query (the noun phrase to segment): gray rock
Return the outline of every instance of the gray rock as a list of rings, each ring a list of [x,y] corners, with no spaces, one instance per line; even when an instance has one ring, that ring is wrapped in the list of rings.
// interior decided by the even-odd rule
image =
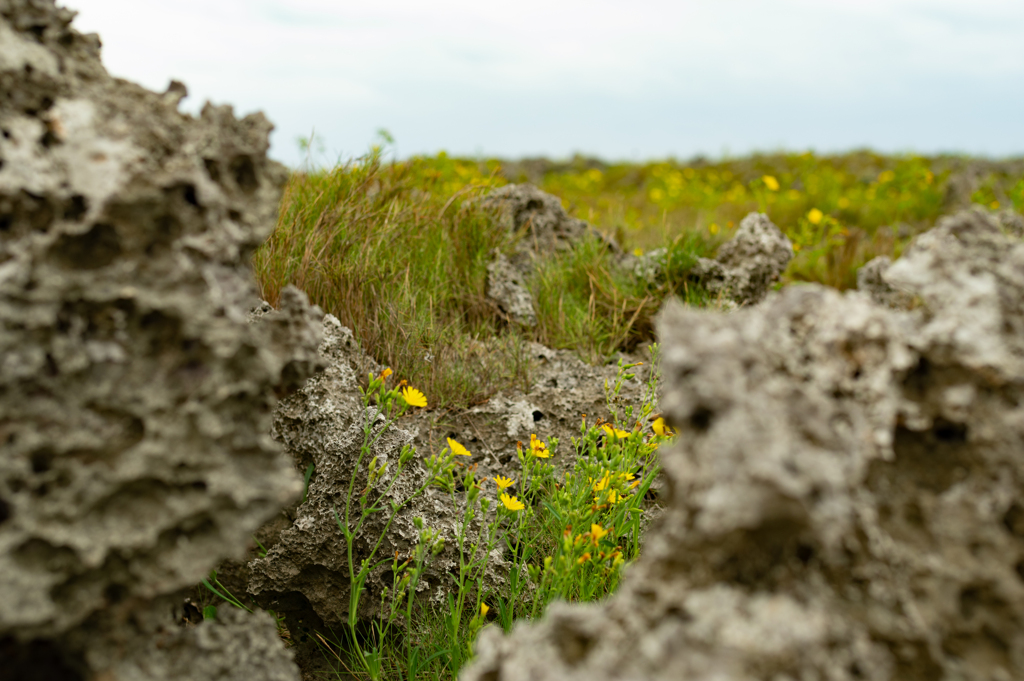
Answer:
[[[537,319],[531,294],[524,284],[522,276],[519,271],[514,268],[506,257],[496,250],[492,262],[488,264],[487,296],[496,303],[503,313],[513,322],[519,325],[531,328],[537,325]]]
[[[507,637],[492,629],[478,639],[477,657],[462,679],[810,679],[847,680],[1014,679],[1024,677],[1024,591],[1020,575],[1024,561],[1024,372],[1024,247],[974,212],[945,220],[916,241],[885,277],[922,299],[922,308],[906,314],[876,305],[865,294],[808,286],[787,288],[757,306],[722,315],[673,306],[662,315],[659,330],[665,352],[665,415],[681,431],[676,446],[662,454],[669,493],[665,512],[647,538],[644,555],[629,569],[619,592],[604,604],[553,607],[543,622],[520,625]]]
[[[751,213],[742,220],[734,237],[720,248],[715,259],[700,258],[691,273],[712,294],[721,293],[739,305],[751,305],[760,302],[779,278],[793,256],[792,242],[764,214]]]
[[[274,619],[268,613],[260,611],[250,613],[226,604],[218,607],[215,619],[202,621],[198,625],[178,626],[163,611],[171,609],[169,603],[161,603],[159,607],[134,613],[131,622],[117,626],[117,639],[104,638],[98,641],[88,636],[84,656],[89,668],[95,670],[93,678],[123,681],[190,681],[196,679],[207,681],[299,681],[300,675],[291,651],[282,645]]]
[[[571,249],[581,239],[590,236],[602,240],[612,252],[619,254],[620,248],[610,239],[584,221],[568,215],[562,206],[559,198],[545,192],[530,184],[509,184],[491,191],[483,200],[483,207],[496,211],[500,227],[523,237],[519,241],[512,263],[521,273],[526,274],[532,269],[532,263],[538,258]]]
[[[877,256],[861,267],[857,273],[857,290],[867,293],[873,301],[881,305],[895,309],[909,309],[913,302],[913,296],[905,292],[899,291],[886,281],[884,277],[885,273],[892,265],[892,260],[886,256]]]
[[[301,479],[268,434],[275,400],[318,368],[319,315],[296,290],[282,295],[282,309],[259,324],[246,324],[247,313],[258,297],[250,266],[251,254],[273,229],[286,168],[266,158],[271,125],[260,113],[236,120],[230,107],[206,106],[198,118],[177,112],[180,86],[160,95],[106,74],[99,59],[99,38],[79,34],[69,25],[74,14],[45,0],[0,0],[0,289],[0,603],[0,639],[49,640],[59,649],[91,650],[119,637],[122,626],[157,598],[191,586],[225,558],[242,556],[254,530],[301,491]]]
[[[355,563],[370,557],[373,546],[382,538],[376,560],[396,555],[408,556],[421,535],[414,522],[419,517],[445,540],[445,549],[432,559],[418,588],[439,602],[451,591],[451,571],[458,571],[456,531],[462,517],[464,498],[453,500],[443,491],[432,486],[422,495],[406,503],[427,478],[426,470],[416,459],[397,475],[401,449],[413,439],[410,433],[394,425],[384,430],[384,415],[363,408],[356,371],[367,364],[351,332],[330,314],[324,318],[324,339],[319,351],[330,365],[323,373],[311,378],[301,390],[282,400],[274,416],[273,437],[284,445],[300,469],[315,464],[304,503],[298,507],[293,524],[283,531],[265,556],[249,562],[249,592],[277,612],[302,612],[308,606],[328,625],[348,620],[350,589],[346,544],[337,524],[336,513],[343,517],[353,471],[357,469],[356,491],[367,488],[367,470],[372,457],[384,471],[373,487],[383,495],[378,505],[386,509],[393,503],[405,504],[387,528],[391,511],[370,515],[356,542]],[[360,617],[378,615],[382,590],[393,588],[391,566],[389,561],[370,572],[360,604]],[[365,419],[372,421],[376,440],[370,453],[359,462]],[[504,582],[502,559],[496,555],[490,579],[495,586]],[[353,523],[358,519],[358,499],[352,499]],[[475,524],[467,530],[471,538],[479,529]],[[301,595],[305,602],[295,602],[295,594]]]

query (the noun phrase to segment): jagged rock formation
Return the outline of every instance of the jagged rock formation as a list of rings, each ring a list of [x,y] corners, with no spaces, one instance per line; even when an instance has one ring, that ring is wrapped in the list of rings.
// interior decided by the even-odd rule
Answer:
[[[521,273],[513,267],[507,258],[496,250],[492,262],[488,264],[487,291],[487,296],[496,303],[503,314],[513,323],[527,327],[534,327],[538,323],[531,295],[524,283]]]
[[[491,191],[483,200],[482,207],[494,210],[497,214],[499,225],[511,232],[522,235],[513,264],[518,268],[528,268],[533,259],[570,249],[579,241],[589,236],[601,239],[613,250],[619,252],[616,245],[584,221],[568,215],[557,197],[547,193],[530,184],[509,184]]]
[[[864,292],[875,302],[881,305],[895,309],[909,309],[913,302],[913,296],[905,292],[899,291],[884,279],[885,272],[892,266],[892,259],[886,256],[879,256],[874,258],[861,267],[857,273],[857,289]]]
[[[1009,679],[1024,678],[1024,319],[1024,245],[977,212],[947,219],[917,240],[886,273],[886,280],[920,298],[921,306],[909,314],[878,306],[860,292],[841,293],[816,286],[789,287],[755,307],[724,316],[674,307],[663,314],[659,330],[665,352],[664,414],[680,431],[679,443],[662,458],[669,489],[665,514],[649,534],[643,556],[628,573],[619,592],[605,604],[553,607],[543,622],[518,626],[508,638],[493,629],[480,635],[477,658],[462,679],[796,679],[903,681]]]
[[[74,14],[45,0],[0,0],[0,319],[0,625],[0,641],[23,650],[44,644],[71,658],[118,638],[120,627],[159,597],[193,585],[224,558],[241,556],[254,529],[301,491],[301,479],[268,435],[275,391],[286,393],[316,368],[317,314],[297,291],[286,302],[288,310],[247,326],[246,313],[258,298],[249,265],[252,252],[272,229],[286,170],[266,157],[270,125],[260,113],[237,120],[229,107],[206,106],[198,119],[178,112],[181,84],[162,95],[108,76],[100,63],[98,37],[78,34],[70,25]],[[82,673],[99,674],[118,667],[98,668],[78,657],[68,663]]]
[[[450,572],[458,570],[456,531],[462,517],[461,497],[454,502],[447,493],[433,486],[407,504],[428,476],[418,456],[396,475],[403,446],[411,442],[412,434],[394,425],[382,431],[386,418],[373,407],[363,409],[356,373],[369,364],[349,330],[330,314],[324,318],[324,339],[319,351],[329,366],[324,372],[310,379],[302,389],[282,401],[274,414],[273,437],[284,445],[300,469],[315,465],[304,503],[297,508],[294,523],[280,533],[266,555],[250,561],[248,591],[277,612],[301,614],[308,604],[322,621],[331,625],[346,621],[349,611],[350,588],[345,540],[338,527],[336,513],[343,517],[353,471],[357,471],[355,493],[368,487],[367,472],[372,458],[383,472],[371,488],[384,495],[377,504],[386,511],[370,515],[356,542],[356,565],[368,557],[378,538],[384,537],[375,557],[408,556],[421,536],[414,519],[422,518],[426,526],[445,539],[445,549],[431,560],[418,588],[441,601],[450,590]],[[377,615],[383,589],[393,589],[391,566],[389,562],[374,569],[365,583],[366,594],[360,601],[360,616]],[[367,417],[372,418],[375,442],[370,454],[359,463],[364,424]],[[404,504],[385,533],[391,503]],[[353,527],[358,517],[358,499],[352,499]],[[497,584],[503,581],[497,568],[490,577]],[[478,529],[469,527],[470,537]],[[305,598],[296,602],[295,593]]]
[[[766,214],[751,213],[742,220],[733,239],[721,246],[715,259],[700,258],[691,273],[710,293],[723,295],[739,305],[751,305],[763,300],[770,288],[779,278],[793,256],[792,242],[769,220]]]

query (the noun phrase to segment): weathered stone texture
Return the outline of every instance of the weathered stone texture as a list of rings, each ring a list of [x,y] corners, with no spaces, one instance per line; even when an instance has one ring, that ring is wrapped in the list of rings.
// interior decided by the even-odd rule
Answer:
[[[975,212],[949,218],[919,238],[886,273],[886,279],[918,296],[922,306],[909,314],[878,306],[858,291],[845,294],[815,286],[788,287],[756,307],[723,316],[673,307],[659,323],[665,354],[665,414],[680,431],[678,444],[663,456],[669,492],[665,513],[649,535],[643,556],[627,575],[619,592],[607,604],[554,607],[544,622],[519,625],[509,637],[486,631],[478,642],[478,657],[463,679],[803,679],[854,680],[1015,679],[1024,677],[1024,334],[1024,245]]]
[[[765,214],[751,213],[742,220],[733,239],[721,246],[715,259],[700,258],[691,273],[710,293],[723,295],[739,305],[750,305],[761,301],[781,275],[794,255],[791,242],[769,219]]]
[[[0,638],[57,640],[74,629],[109,636],[97,622],[123,622],[152,599],[192,585],[223,559],[242,555],[254,529],[301,491],[301,480],[269,435],[275,392],[285,393],[318,367],[319,313],[296,291],[262,324],[246,325],[247,311],[258,299],[250,263],[251,254],[273,228],[286,169],[266,157],[271,126],[260,113],[236,120],[229,106],[205,106],[199,119],[179,112],[180,83],[161,95],[107,75],[99,60],[99,38],[79,35],[70,25],[73,13],[44,0],[0,0],[0,603]]]
[[[401,450],[414,436],[393,424],[382,431],[386,418],[373,407],[363,409],[356,372],[373,362],[363,356],[351,332],[330,314],[324,318],[324,339],[319,351],[329,366],[323,373],[311,378],[301,390],[282,400],[274,416],[273,437],[284,445],[300,469],[314,465],[305,500],[296,510],[293,524],[281,532],[265,556],[249,562],[249,592],[277,612],[302,611],[307,604],[296,602],[293,594],[300,594],[320,619],[332,625],[346,620],[349,610],[350,584],[345,540],[337,525],[337,517],[343,517],[354,470],[356,495],[351,499],[352,527],[359,518],[359,493],[367,487],[367,470],[372,457],[384,471],[369,497],[384,511],[370,515],[355,542],[355,565],[368,558],[379,537],[383,537],[376,556],[377,561],[397,554],[407,558],[421,535],[413,522],[418,518],[445,539],[445,550],[431,558],[418,589],[441,601],[451,589],[450,574],[458,569],[456,530],[462,518],[463,501],[433,486],[414,499],[414,492],[425,483],[427,472],[417,456],[397,474]],[[390,561],[373,569],[366,583],[366,593],[360,602],[360,616],[377,615],[382,591],[393,588],[391,566]],[[365,419],[372,419],[374,444],[370,453],[359,462]],[[401,505],[401,510],[390,521],[392,503]],[[469,537],[476,536],[477,526],[468,527]],[[496,554],[497,571],[505,562]],[[501,580],[496,571],[488,579]]]

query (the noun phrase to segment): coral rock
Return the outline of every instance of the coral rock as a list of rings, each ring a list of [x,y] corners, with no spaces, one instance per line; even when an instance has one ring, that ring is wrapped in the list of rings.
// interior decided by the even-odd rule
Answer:
[[[0,331],[0,639],[61,641],[68,632],[93,631],[96,645],[118,632],[102,630],[97,621],[123,622],[152,599],[192,586],[225,558],[242,556],[255,528],[301,492],[301,480],[268,434],[276,395],[297,386],[317,365],[318,320],[301,294],[291,293],[284,312],[262,324],[246,325],[246,315],[258,296],[250,265],[251,254],[273,229],[286,168],[266,158],[271,124],[259,113],[237,120],[229,107],[206,106],[198,118],[177,111],[181,87],[161,95],[107,75],[99,60],[99,38],[79,34],[69,25],[74,14],[45,0],[0,0]]]
[[[751,213],[743,219],[733,239],[722,246],[715,259],[700,258],[692,273],[712,294],[721,293],[739,305],[752,305],[762,300],[772,286],[779,278],[793,256],[792,243],[768,218],[765,214]]]

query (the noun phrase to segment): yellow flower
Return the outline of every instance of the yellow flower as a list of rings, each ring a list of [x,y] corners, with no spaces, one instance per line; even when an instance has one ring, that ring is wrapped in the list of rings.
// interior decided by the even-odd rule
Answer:
[[[530,449],[532,455],[538,458],[548,458],[550,454],[545,443],[539,439],[536,435],[531,433]]]
[[[639,248],[634,249],[633,254],[633,255],[637,257],[641,257],[644,253],[643,249],[638,247]]]
[[[611,479],[611,475],[609,471],[606,471],[601,479],[594,483],[592,487],[593,491],[599,492],[607,488],[610,483]]]
[[[712,235],[717,234],[719,230],[719,225],[718,227],[717,223],[712,223],[709,227],[709,231]]]
[[[506,493],[500,494],[500,499],[505,508],[513,512],[521,510],[525,508],[524,504],[518,500],[515,496],[510,496]]]
[[[761,178],[767,188],[772,191],[778,191],[780,187],[778,180],[773,176],[769,175],[765,175]]]
[[[603,529],[599,524],[591,524],[591,536],[593,537],[595,544],[607,535],[610,531]]]
[[[850,207],[851,203],[850,199],[844,196],[839,198],[837,202],[837,206],[841,209],[845,209]]]
[[[1000,206],[1000,202],[997,200],[995,200],[990,203],[990,208],[993,210],[997,210]]]
[[[675,434],[674,430],[670,427],[666,425],[664,418],[659,416],[652,424],[652,428],[655,433],[660,436],[671,436]]]
[[[620,439],[628,437],[629,432],[616,428],[608,424],[603,424],[602,428],[608,435]]]
[[[792,243],[792,247],[794,252],[799,252],[801,248],[801,244],[793,242],[795,243]]]
[[[662,201],[665,197],[665,191],[659,188],[654,188],[649,192],[649,196],[652,201],[657,202]]]
[[[880,173],[877,179],[879,183],[892,182],[895,178],[895,173],[891,170],[887,170]]]
[[[515,482],[513,479],[504,477],[500,475],[494,476],[494,481],[499,491],[501,491],[515,484]]]
[[[824,216],[824,214],[818,208],[812,208],[807,214],[807,218],[812,224],[816,225],[820,224]]]
[[[481,603],[480,608],[480,616],[482,617],[486,616],[486,615],[490,608],[485,603]]]
[[[406,387],[401,390],[401,396],[409,406],[420,407],[427,407],[427,402],[426,398],[422,392],[410,386],[411,387]]]
[[[470,456],[471,454],[467,448],[458,442],[449,437],[447,438],[447,442],[451,450],[454,455],[463,456]]]
[[[391,368],[385,368],[381,373],[380,377],[383,381],[383,379],[387,379],[393,372]]]
[[[581,564],[590,560],[592,555],[588,552],[582,555],[577,561],[578,564]]]
[[[614,490],[610,490],[608,497],[608,501],[613,504],[620,500],[621,496]]]

